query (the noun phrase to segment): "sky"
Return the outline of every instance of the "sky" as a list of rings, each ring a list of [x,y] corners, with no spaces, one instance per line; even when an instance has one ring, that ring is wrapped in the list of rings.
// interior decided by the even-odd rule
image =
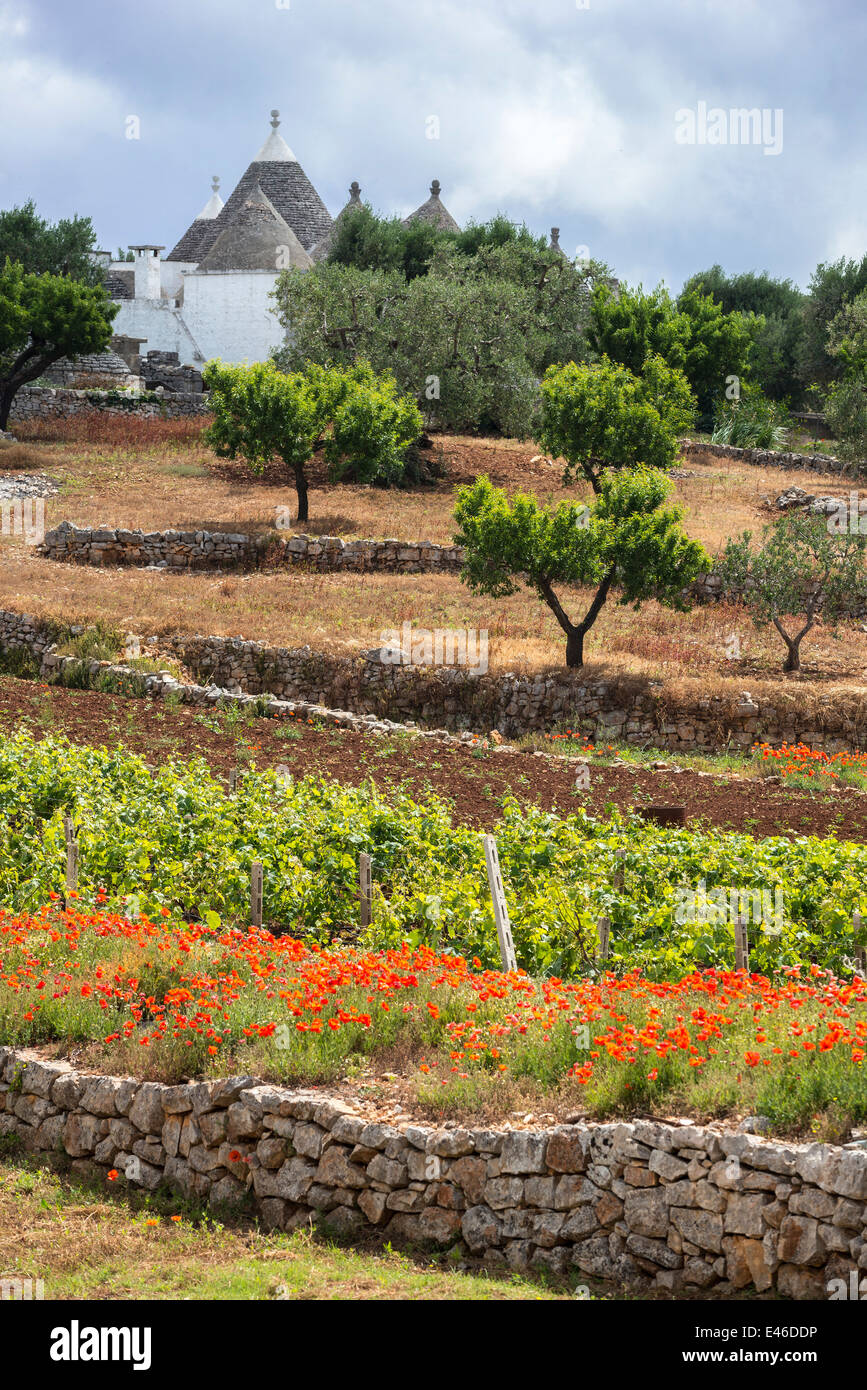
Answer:
[[[486,220],[500,210],[540,235],[556,224],[566,253],[599,258],[628,284],[679,286],[693,272],[719,263],[728,271],[763,270],[806,287],[816,263],[867,252],[867,107],[862,97],[867,8],[861,0],[517,0],[79,0],[0,0],[0,208],[33,200],[48,220],[77,213],[91,216],[101,248],[153,241],[170,249],[207,200],[214,173],[226,198],[268,134],[271,108],[281,110],[281,131],[333,215],[344,205],[353,178],[377,212],[406,215],[427,198],[432,178],[441,182],[443,201],[459,222]],[[737,110],[758,112],[741,122]]]

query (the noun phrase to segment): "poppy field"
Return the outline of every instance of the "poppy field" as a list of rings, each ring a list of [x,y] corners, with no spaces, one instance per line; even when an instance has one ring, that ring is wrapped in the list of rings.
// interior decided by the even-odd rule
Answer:
[[[408,945],[385,952],[318,946],[258,929],[237,929],[174,921],[168,914],[132,920],[108,911],[85,912],[51,906],[36,914],[0,913],[0,1025],[4,1039],[23,1045],[84,1045],[93,1065],[165,1079],[243,1071],[292,1082],[339,1082],[360,1071],[395,1066],[417,1104],[510,1107],[516,1093],[605,1115],[639,1109],[723,1116],[752,1106],[782,1128],[800,1128],[829,1108],[845,1126],[867,1115],[867,982],[841,980],[817,967],[784,970],[774,979],[734,971],[700,970],[669,981],[650,981],[636,971],[572,980],[486,970],[479,961]]]

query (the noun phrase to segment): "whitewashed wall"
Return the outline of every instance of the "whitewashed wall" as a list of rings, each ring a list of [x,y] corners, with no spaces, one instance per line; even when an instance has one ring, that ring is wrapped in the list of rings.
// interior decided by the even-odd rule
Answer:
[[[286,336],[273,311],[273,302],[270,298],[278,277],[276,272],[264,270],[244,272],[191,272],[184,277],[183,317],[206,359],[218,356],[230,364],[265,360],[273,348],[282,344]]]
[[[175,308],[170,300],[119,300],[119,312],[113,326],[114,334],[146,339],[141,348],[142,356],[152,350],[178,352],[180,364],[200,366],[205,354],[197,355],[198,345],[194,336],[190,332],[182,312]]]
[[[178,296],[182,288],[184,273],[195,269],[196,262],[180,262],[163,260],[160,265],[161,283],[161,290],[163,295],[171,299]]]

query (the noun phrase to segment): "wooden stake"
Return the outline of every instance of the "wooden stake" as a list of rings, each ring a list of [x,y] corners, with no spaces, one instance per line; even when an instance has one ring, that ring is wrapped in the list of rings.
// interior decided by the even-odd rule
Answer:
[[[263,919],[263,865],[259,862],[254,862],[251,869],[251,924],[261,928]]]
[[[239,775],[239,771],[236,767],[229,770],[229,790],[231,795],[236,794]]]
[[[611,923],[609,918],[605,917],[598,918],[597,931],[599,942],[599,960],[606,960],[609,954],[610,934]]]
[[[77,889],[79,848],[72,821],[70,817],[64,817],[64,826],[66,841],[66,862],[65,885],[68,893]]]
[[[862,924],[862,918],[860,913],[856,911],[853,914],[853,936],[855,937],[854,960],[856,970],[867,975],[867,947],[858,945],[857,939],[861,932]]]
[[[613,885],[616,892],[623,892],[625,888],[625,862],[626,854],[625,850],[618,850],[615,857],[619,863],[615,871]]]
[[[359,886],[360,908],[360,924],[362,928],[368,927],[372,920],[372,887],[371,858],[369,854],[363,852],[359,853]]]
[[[749,947],[747,927],[747,919],[743,914],[739,914],[735,923],[735,969],[749,971]]]
[[[502,963],[505,972],[517,970],[517,962],[505,894],[501,875],[497,848],[494,838],[489,835],[484,835],[483,840],[489,886],[491,894]]]

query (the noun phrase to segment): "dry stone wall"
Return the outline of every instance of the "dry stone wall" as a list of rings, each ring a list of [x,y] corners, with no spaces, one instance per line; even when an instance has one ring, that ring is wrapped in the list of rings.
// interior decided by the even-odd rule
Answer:
[[[189,416],[208,415],[209,409],[207,397],[199,393],[167,393],[157,401],[132,395],[123,400],[118,400],[118,392],[45,387],[23,387],[15,395],[10,414],[10,423],[32,419],[68,418],[76,415],[96,412],[114,415],[135,415],[140,418],[179,418]]]
[[[293,566],[321,572],[341,570],[355,572],[375,571],[398,574],[421,573],[459,573],[465,560],[463,547],[440,545],[426,540],[406,541],[392,538],[346,541],[338,537],[295,534],[283,541],[272,535],[252,536],[238,533],[172,530],[148,533],[110,527],[78,528],[66,520],[47,533],[38,551],[53,561],[101,567],[135,566],[181,572],[228,570],[250,571],[263,566]],[[689,594],[693,602],[738,601],[742,591],[724,588],[722,578],[712,571],[691,584]],[[851,612],[854,617],[862,616],[866,607],[857,603]]]
[[[852,707],[829,696],[821,696],[814,712],[807,711],[796,690],[786,705],[743,691],[737,697],[707,696],[671,701],[662,682],[642,684],[595,681],[565,669],[533,675],[475,674],[463,668],[384,665],[378,648],[360,657],[342,657],[305,648],[275,648],[238,638],[179,636],[161,640],[161,649],[193,673],[197,683],[183,683],[168,675],[137,676],[145,693],[158,699],[170,694],[194,705],[271,696],[273,714],[294,713],[338,724],[389,733],[394,727],[424,726],[423,732],[439,736],[497,731],[508,739],[530,732],[575,729],[601,741],[616,740],[676,751],[730,747],[746,749],[762,739],[776,745],[801,740],[830,752],[867,747],[867,707],[861,698]],[[39,657],[43,677],[56,678],[66,664],[78,665],[77,658],[57,656],[50,628],[29,616],[0,610],[0,649],[24,647]],[[125,666],[92,661],[90,674],[138,675]]]
[[[564,1124],[542,1129],[417,1124],[404,1114],[386,1124],[353,1101],[315,1090],[291,1090],[246,1076],[174,1085],[78,1072],[63,1061],[44,1061],[33,1053],[0,1046],[0,1134],[16,1135],[29,1153],[66,1153],[77,1175],[102,1177],[115,1168],[133,1186],[153,1191],[164,1185],[221,1211],[239,1207],[256,1214],[267,1228],[288,1230],[314,1222],[346,1237],[376,1232],[382,1239],[438,1247],[457,1246],[495,1266],[578,1274],[638,1289],[660,1288],[670,1294],[711,1288],[716,1297],[751,1288],[797,1299],[845,1297],[854,1284],[867,1298],[867,1150],[812,1144],[780,1144],[748,1134],[689,1124],[651,1122]]]
[[[792,452],[754,448],[743,449],[731,446],[685,440],[680,443],[680,457],[685,460],[693,458],[700,462],[715,458],[727,459],[761,467],[770,467],[800,471],[831,472],[845,473],[849,471],[844,462],[831,456],[817,453],[806,455]]]
[[[200,680],[235,692],[270,693],[284,700],[304,699],[318,706],[406,722],[417,721],[429,728],[492,730],[512,739],[528,732],[574,728],[606,741],[614,739],[672,749],[711,748],[726,744],[746,749],[762,738],[774,743],[799,740],[830,750],[867,746],[867,709],[860,703],[857,719],[824,696],[819,714],[810,716],[795,696],[784,709],[745,690],[738,697],[706,696],[670,704],[662,682],[640,685],[592,680],[566,669],[530,675],[508,674],[476,675],[465,669],[383,665],[377,648],[363,657],[339,657],[309,649],[272,648],[242,639],[177,637],[164,644]]]
[[[40,551],[52,560],[100,566],[152,566],[174,570],[254,569],[262,564],[300,566],[321,571],[341,569],[357,571],[377,570],[395,573],[458,572],[464,559],[460,547],[442,546],[426,541],[407,542],[396,539],[345,541],[338,537],[294,535],[285,540],[232,533],[198,531],[180,532],[172,530],[152,533],[106,528],[77,528],[67,521],[47,533]]]

